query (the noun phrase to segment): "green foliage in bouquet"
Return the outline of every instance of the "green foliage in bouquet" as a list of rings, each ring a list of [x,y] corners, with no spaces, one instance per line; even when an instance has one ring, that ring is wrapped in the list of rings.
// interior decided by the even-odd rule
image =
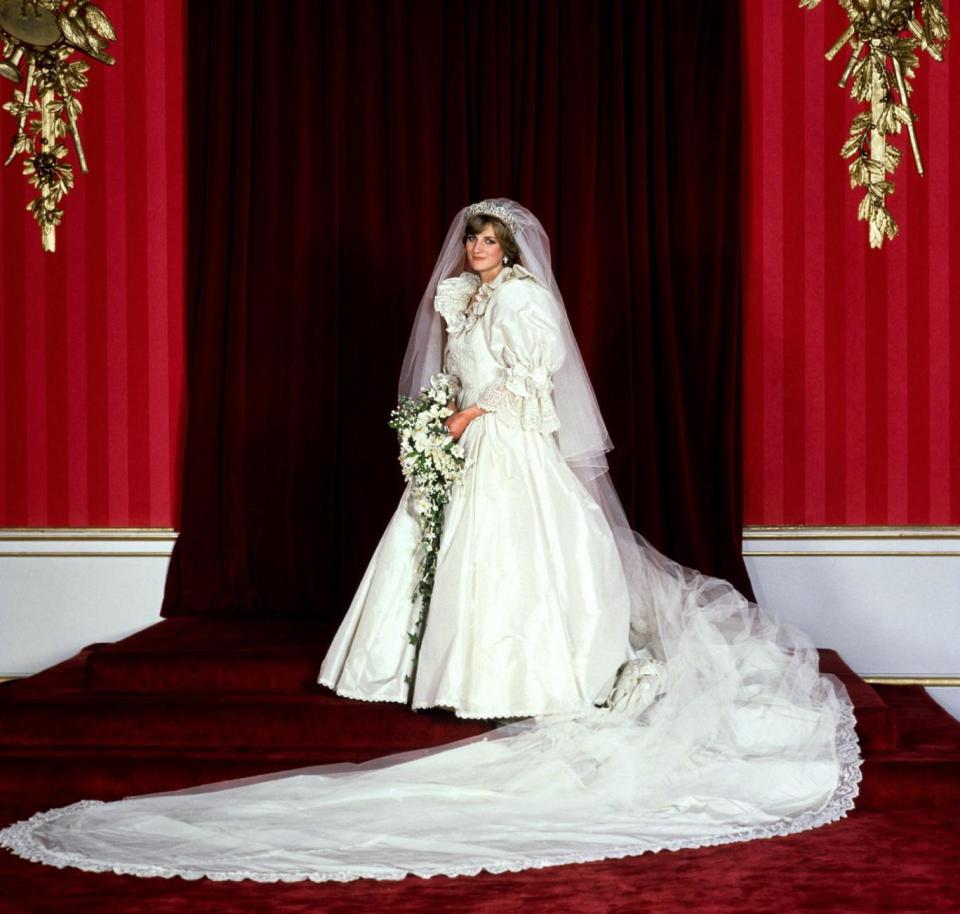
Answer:
[[[463,446],[453,440],[443,421],[453,413],[448,404],[453,398],[448,382],[440,376],[435,376],[417,399],[401,396],[397,406],[390,414],[389,427],[397,431],[399,442],[399,460],[404,477],[412,486],[412,504],[417,515],[421,533],[417,581],[412,597],[415,604],[419,599],[420,611],[413,631],[408,632],[409,641],[414,647],[413,675],[406,676],[405,680],[412,690],[418,657],[434,583],[438,550],[445,512],[453,486],[462,476],[465,463]]]

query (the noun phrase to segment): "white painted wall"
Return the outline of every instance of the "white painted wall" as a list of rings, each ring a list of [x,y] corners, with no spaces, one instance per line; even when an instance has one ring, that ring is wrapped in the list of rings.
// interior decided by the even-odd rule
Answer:
[[[960,676],[960,528],[864,528],[748,528],[744,535],[745,560],[760,604],[810,634],[818,646],[835,648],[861,676]],[[158,621],[167,565],[176,534],[162,531],[6,531],[0,531],[0,676],[27,675],[65,659],[91,642],[117,640]],[[960,687],[930,689],[931,695],[960,720]]]
[[[0,676],[27,675],[66,659],[91,642],[117,640],[158,621],[167,567],[175,536],[172,532],[144,531],[4,531],[0,531]]]
[[[834,648],[860,676],[951,677],[960,680],[960,528],[846,528],[746,528],[744,535],[744,555],[758,603],[810,634],[817,646]],[[928,688],[931,696],[960,720],[960,687]]]

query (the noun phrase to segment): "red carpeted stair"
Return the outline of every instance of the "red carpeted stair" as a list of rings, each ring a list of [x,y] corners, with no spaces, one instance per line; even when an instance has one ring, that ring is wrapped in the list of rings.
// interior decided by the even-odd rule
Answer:
[[[332,631],[284,620],[248,621],[178,619],[164,621],[119,643],[91,645],[74,658],[35,676],[0,686],[0,814],[8,817],[46,806],[61,805],[83,797],[106,799],[327,762],[357,761],[390,753],[445,743],[490,729],[487,722],[461,720],[441,710],[414,713],[401,704],[347,700],[316,684],[317,671]]]
[[[486,722],[460,720],[445,711],[412,712],[401,704],[352,701],[337,696],[314,681],[333,628],[286,619],[229,620],[180,618],[162,622],[119,643],[92,645],[70,660],[31,678],[0,685],[0,819],[7,822],[38,810],[87,798],[112,798],[321,763],[360,760],[418,747],[441,744],[487,730]],[[805,836],[640,858],[628,863],[591,865],[577,870],[625,872],[637,867],[676,867],[665,858],[715,854],[730,862],[751,859],[768,848],[822,847],[828,832],[842,833],[871,815],[899,841],[898,816],[907,816],[911,829],[960,812],[960,725],[919,688],[873,687],[859,679],[833,650],[821,650],[821,670],[839,676],[853,700],[865,763],[856,811],[848,819]],[[0,878],[14,876],[26,886],[55,872],[0,853]],[[0,896],[0,911],[53,910],[28,893]],[[56,876],[64,885],[131,884],[127,878],[65,872]],[[488,878],[526,885],[525,879],[551,883],[551,877],[533,873]],[[234,887],[232,898],[266,898],[263,886]],[[174,910],[248,910],[244,908],[199,907],[203,892],[189,905]],[[395,905],[398,897],[378,886],[375,891]],[[359,889],[340,887],[347,897],[360,898]],[[115,910],[99,899],[89,910]],[[156,899],[155,880],[147,895]],[[927,869],[941,861],[928,857]]]

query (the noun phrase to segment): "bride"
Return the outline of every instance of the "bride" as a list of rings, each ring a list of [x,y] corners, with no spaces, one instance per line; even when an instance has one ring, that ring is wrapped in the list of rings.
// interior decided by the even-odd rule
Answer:
[[[148,876],[264,881],[382,879],[517,870],[791,834],[833,822],[852,810],[862,773],[851,702],[840,680],[819,673],[817,652],[808,636],[749,602],[727,582],[678,566],[631,529],[609,477],[605,454],[611,445],[551,268],[548,238],[534,215],[510,199],[471,204],[455,216],[414,322],[401,375],[400,392],[414,397],[440,375],[456,394],[448,429],[464,448],[467,468],[450,496],[439,546],[433,591],[419,652],[408,637],[421,610],[410,597],[416,585],[419,526],[409,485],[391,519],[321,667],[318,680],[346,697],[448,708],[459,716],[496,719],[494,731],[454,743],[355,764],[326,765],[108,803],[87,801],[42,813],[0,832],[0,844],[29,859],[58,866]]]
[[[463,482],[455,487],[444,520],[428,620],[417,662],[412,707],[445,706],[464,718],[524,717],[589,707],[606,697],[619,666],[627,660],[631,597],[613,534],[601,509],[563,457],[565,452],[578,448],[581,461],[603,459],[602,423],[556,291],[537,277],[546,275],[546,237],[531,215],[508,200],[474,205],[456,220],[438,268],[440,278],[427,291],[408,350],[402,387],[414,397],[439,367],[429,356],[440,336],[441,314],[447,341],[443,376],[457,394],[458,411],[446,421],[452,435],[461,441],[469,463]],[[419,529],[409,484],[323,663],[318,680],[348,697],[405,702],[414,649],[407,637],[419,609],[396,595],[414,592]],[[469,270],[445,279],[449,268],[459,269],[465,259]],[[581,428],[578,411],[590,418]],[[557,409],[551,392],[557,384]]]

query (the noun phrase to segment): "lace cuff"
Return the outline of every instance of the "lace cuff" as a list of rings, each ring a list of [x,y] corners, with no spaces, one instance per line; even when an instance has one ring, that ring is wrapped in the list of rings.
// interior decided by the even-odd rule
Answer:
[[[549,433],[559,429],[560,423],[552,399],[553,383],[546,368],[541,365],[531,367],[521,364],[515,364],[505,369],[499,381],[484,388],[477,400],[477,405],[489,412],[496,412],[501,421],[513,428]]]

